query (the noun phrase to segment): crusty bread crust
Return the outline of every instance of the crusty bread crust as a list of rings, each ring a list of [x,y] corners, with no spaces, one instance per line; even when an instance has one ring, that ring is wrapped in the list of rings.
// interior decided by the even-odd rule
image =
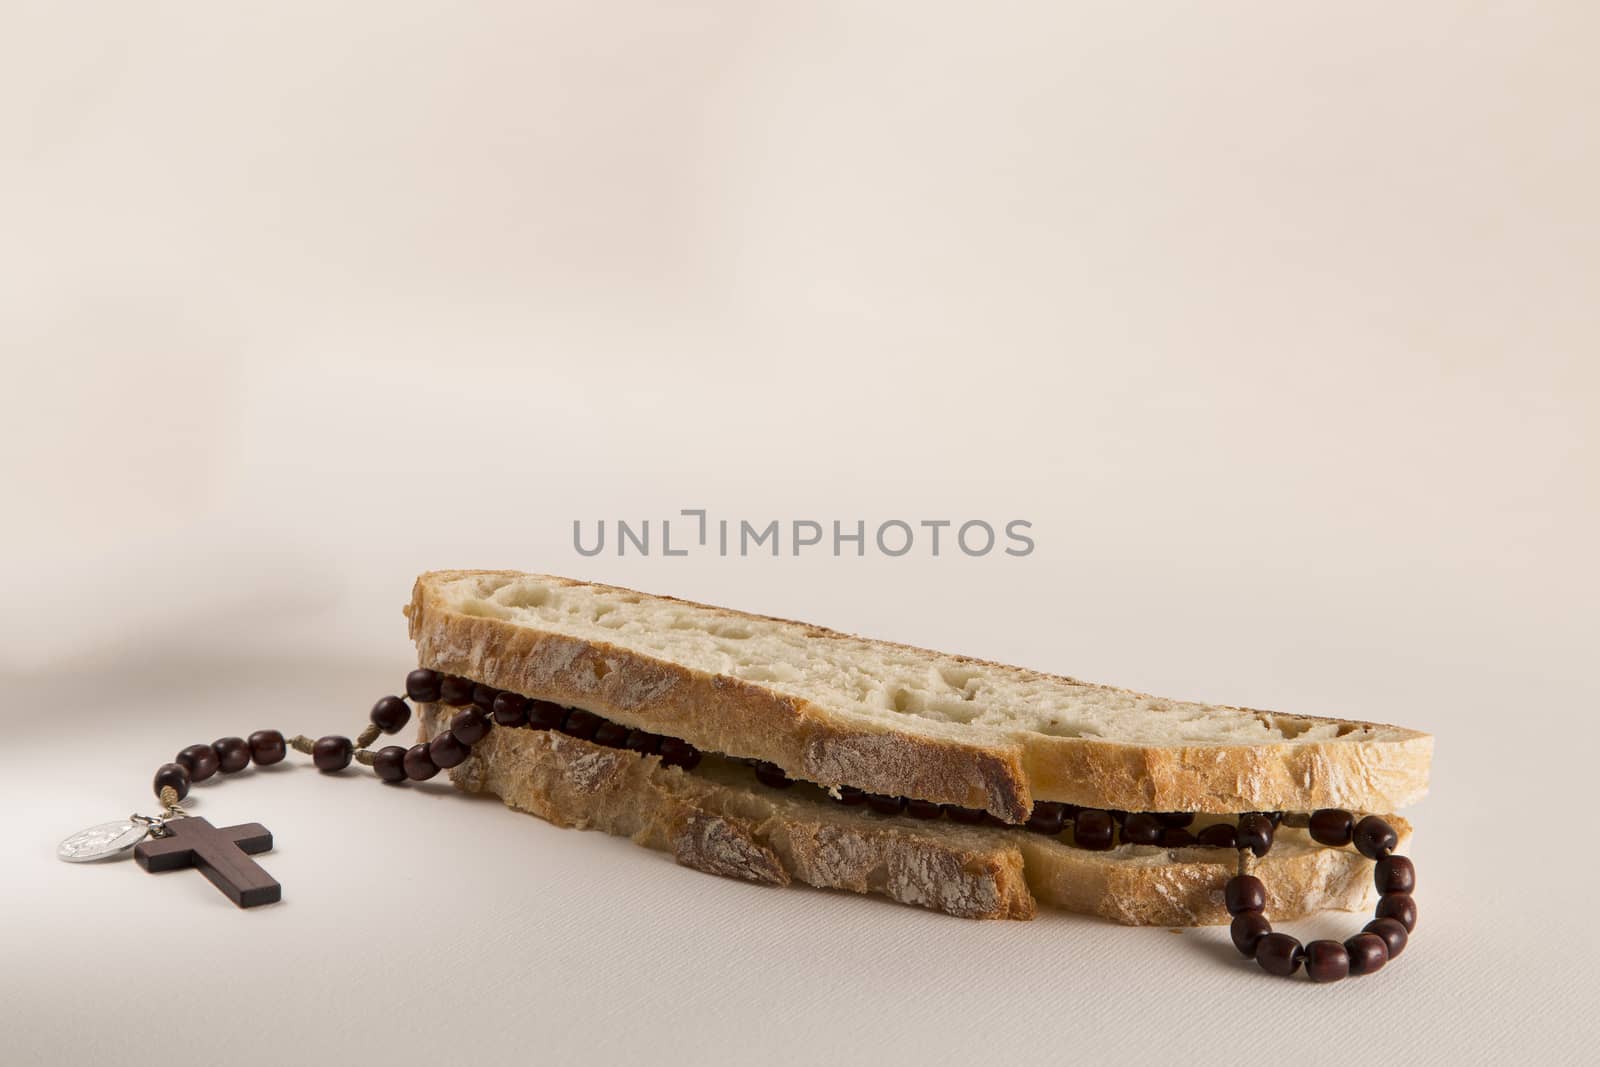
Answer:
[[[619,723],[681,738],[706,750],[768,760],[802,780],[984,809],[1009,822],[1023,822],[1036,799],[1127,810],[1217,812],[1341,807],[1366,811],[1395,810],[1425,795],[1432,748],[1430,735],[1369,723],[1298,716],[1306,723],[1338,723],[1352,730],[1382,729],[1397,739],[1277,742],[1264,744],[1134,745],[1083,737],[1007,734],[971,728],[971,739],[849,719],[765,685],[697,669],[597,640],[584,640],[493,617],[463,614],[450,606],[441,590],[460,578],[524,578],[518,571],[439,571],[419,576],[405,611],[421,665],[523,694],[588,709]],[[590,585],[568,579],[539,576],[545,582],[568,586]],[[799,623],[812,636],[833,637],[835,632]],[[743,612],[726,611],[728,618],[763,619]],[[999,668],[1054,679],[1018,668]],[[634,591],[592,587],[635,596]]]
[[[555,732],[497,728],[475,746],[469,760],[449,772],[459,789],[499,795],[507,805],[565,827],[600,830],[670,854],[683,866],[766,885],[804,884],[868,893],[966,918],[1032,919],[1039,903],[1132,925],[1202,925],[1228,922],[1221,887],[1237,866],[1232,850],[1125,847],[1093,853],[1026,831],[881,816],[757,784],[747,772],[711,761],[692,773],[664,766],[659,758],[601,746]],[[1370,902],[1372,864],[1352,850],[1315,847],[1301,831],[1281,827],[1273,849],[1254,869],[1267,885],[1269,915],[1287,920],[1325,909],[1358,909]],[[427,703],[418,707],[424,740],[444,729],[455,709]],[[1393,820],[1402,837],[1410,832],[1404,820]]]

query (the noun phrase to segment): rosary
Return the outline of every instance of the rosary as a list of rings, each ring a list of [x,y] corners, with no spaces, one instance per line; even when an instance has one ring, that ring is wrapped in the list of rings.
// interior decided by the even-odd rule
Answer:
[[[1269,973],[1288,977],[1303,967],[1312,981],[1327,982],[1374,972],[1403,951],[1417,920],[1414,864],[1395,852],[1399,836],[1383,818],[1329,808],[1310,813],[1245,813],[1234,826],[1218,823],[1191,834],[1192,814],[1107,812],[1039,801],[1023,830],[1055,836],[1071,821],[1073,844],[1098,852],[1122,844],[1238,849],[1238,873],[1226,882],[1223,895],[1235,947]],[[420,668],[406,676],[405,694],[413,701],[462,708],[430,742],[370,750],[380,735],[400,732],[412,718],[411,706],[400,696],[384,696],[371,708],[369,723],[354,740],[337,734],[314,739],[267,730],[187,747],[156,771],[152,785],[163,812],[100,824],[70,836],[57,847],[60,860],[82,864],[133,856],[140,867],[153,873],[196,868],[241,909],[279,902],[282,886],[250,857],[273,848],[272,834],[258,822],[219,828],[181,807],[193,783],[283,761],[289,749],[309,755],[318,771],[336,774],[358,761],[390,785],[425,780],[464,762],[493,727],[554,730],[607,747],[626,748],[688,771],[700,762],[701,752],[685,742],[628,728],[581,709],[569,708]],[[1264,913],[1267,897],[1265,884],[1249,873],[1251,861],[1268,853],[1279,824],[1304,828],[1316,843],[1333,848],[1351,846],[1374,863],[1374,884],[1380,896],[1374,919],[1347,941],[1319,940],[1303,945],[1291,935],[1274,932]],[[986,819],[984,812],[872,794],[842,786],[832,800],[846,806],[863,805],[882,814],[976,822]],[[777,765],[757,761],[750,762],[757,781],[772,789],[795,785]]]

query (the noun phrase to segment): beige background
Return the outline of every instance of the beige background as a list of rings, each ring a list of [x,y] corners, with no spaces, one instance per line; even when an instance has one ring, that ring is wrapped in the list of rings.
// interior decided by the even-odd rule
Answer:
[[[1589,755],[1595,750],[1600,236],[1595,6],[1586,4],[725,4],[9,4],[0,18],[0,342],[5,352],[4,793],[8,808],[0,947],[8,1062],[171,1061],[172,1049],[240,1063],[369,1061],[1036,1062],[1044,1058],[1446,1062],[1585,1056],[1596,1036]],[[1329,989],[1262,979],[1212,931],[1132,931],[1060,915],[1018,925],[970,924],[834,894],[762,891],[695,875],[620,842],[570,833],[438,789],[390,790],[294,768],[199,791],[201,814],[273,827],[283,906],[241,916],[198,877],[57,865],[59,836],[146,803],[149,772],[182,744],[260,727],[351,732],[409,664],[399,607],[419,569],[505,565],[603,579],[1182,696],[1400,722],[1438,734],[1434,794],[1417,810],[1422,919],[1415,944],[1391,971]],[[571,520],[659,518],[697,505],[732,519],[1031,519],[1039,550],[1027,558],[578,558]],[[1295,931],[1347,934],[1361,919],[1332,915]],[[142,1030],[154,1019],[206,1020],[204,1033]]]

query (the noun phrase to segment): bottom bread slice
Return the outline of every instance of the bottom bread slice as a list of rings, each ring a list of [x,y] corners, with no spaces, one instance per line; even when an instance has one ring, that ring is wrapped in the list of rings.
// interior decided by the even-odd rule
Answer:
[[[1023,830],[881,815],[831,802],[810,786],[774,790],[756,782],[746,768],[711,756],[692,772],[663,765],[659,758],[599,745],[550,730],[496,729],[475,745],[469,759],[449,772],[459,789],[497,794],[507,805],[564,827],[601,830],[671,854],[679,864],[706,872],[771,885],[801,884],[875,894],[967,918],[1032,919],[1039,903],[1128,924],[1181,926],[1227,923],[1221,888],[1238,863],[1232,850],[1124,845],[1097,853]],[[1325,909],[1357,910],[1370,902],[1372,863],[1351,849],[1319,847],[1301,830],[1281,827],[1269,853],[1252,869],[1268,888],[1268,915],[1282,921]],[[424,739],[443,729],[456,709],[425,704],[419,708]],[[1390,819],[1402,837],[1410,831],[1404,820]]]

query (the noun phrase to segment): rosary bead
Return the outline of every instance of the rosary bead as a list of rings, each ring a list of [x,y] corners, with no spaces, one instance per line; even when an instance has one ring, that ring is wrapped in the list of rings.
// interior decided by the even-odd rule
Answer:
[[[914,818],[927,820],[939,818],[942,812],[942,807],[939,803],[912,798],[907,798],[905,813]]]
[[[406,678],[405,685],[407,696],[412,700],[421,703],[431,703],[440,700],[442,677],[438,672],[423,668],[410,671]]]
[[[1122,825],[1122,841],[1129,844],[1144,845],[1154,845],[1159,840],[1164,827],[1157,816],[1150,813],[1130,813]]]
[[[1259,965],[1269,973],[1280,976],[1290,976],[1298,970],[1304,958],[1304,950],[1300,942],[1291,935],[1273,932],[1263,935],[1256,946],[1255,958]]]
[[[1196,839],[1194,834],[1187,829],[1174,827],[1163,828],[1158,844],[1163,848],[1178,848],[1189,847],[1195,844]]]
[[[464,762],[470,754],[470,748],[460,741],[448,730],[436,736],[429,745],[429,755],[436,767],[443,769],[453,768]]]
[[[1196,836],[1198,844],[1205,846],[1232,849],[1237,847],[1237,832],[1234,826],[1224,823],[1216,823],[1201,829]]]
[[[403,746],[387,746],[374,753],[372,768],[381,780],[392,783],[403,782],[408,777],[404,763],[407,751]]]
[[[661,739],[656,735],[647,731],[633,729],[629,731],[622,746],[628,750],[647,755],[655,754]]]
[[[536,699],[531,699],[527,711],[528,723],[531,728],[539,730],[559,730],[566,718],[568,709],[553,702]]]
[[[1236,875],[1228,880],[1224,889],[1225,906],[1230,915],[1238,915],[1244,912],[1261,911],[1266,907],[1266,892],[1264,884],[1260,879],[1250,875]]]
[[[699,752],[695,747],[680,739],[668,737],[662,739],[659,749],[662,762],[665,766],[677,766],[687,770],[697,765],[701,757]]]
[[[469,707],[459,712],[452,718],[449,732],[464,746],[470,747],[487,735],[490,729],[490,721],[486,714],[478,707]]]
[[[313,746],[313,761],[317,769],[325,773],[337,772],[349,766],[352,758],[353,746],[349,738],[336,735],[329,735],[318,739]]]
[[[1247,958],[1254,958],[1260,939],[1273,931],[1270,923],[1260,911],[1240,913],[1234,918],[1230,927],[1230,935],[1238,951]]]
[[[628,736],[628,728],[611,721],[602,721],[596,729],[592,738],[594,743],[608,747],[621,747]]]
[[[1027,829],[1036,833],[1055,835],[1061,833],[1065,824],[1065,813],[1062,804],[1045,801],[1035,802],[1026,825]]]
[[[468,679],[459,676],[447,675],[442,678],[440,684],[440,702],[453,706],[462,706],[472,702],[474,683]]]
[[[891,815],[898,814],[903,810],[905,803],[905,798],[900,796],[889,796],[878,794],[867,794],[867,803],[870,809],[880,814]]]
[[[414,781],[422,781],[432,778],[440,770],[431,758],[430,747],[427,743],[419,743],[406,750],[402,761],[407,778]]]
[[[218,757],[220,771],[225,774],[235,773],[249,765],[251,755],[249,745],[244,739],[237,737],[225,737],[213,742],[212,746]]]
[[[492,711],[494,701],[500,691],[490,686],[481,683],[474,686],[471,702],[486,713]]]
[[[1339,809],[1320,809],[1311,814],[1308,828],[1310,836],[1320,844],[1333,847],[1341,847],[1350,843],[1354,823],[1352,815],[1347,811]]]
[[[1113,846],[1113,820],[1108,812],[1099,810],[1086,810],[1079,812],[1074,821],[1074,842],[1078,847],[1094,851],[1110,850]]]
[[[1389,958],[1387,944],[1383,938],[1374,933],[1360,933],[1346,940],[1344,944],[1349,957],[1349,970],[1352,975],[1363,975],[1373,973],[1382,968]]]
[[[1248,813],[1240,817],[1236,833],[1236,846],[1241,850],[1248,849],[1258,858],[1264,856],[1271,848],[1274,830],[1272,823],[1265,815],[1258,813]]]
[[[1315,982],[1324,983],[1338,981],[1348,976],[1350,972],[1350,956],[1344,945],[1336,940],[1315,940],[1305,945],[1305,965],[1308,976]]]
[[[1367,858],[1377,860],[1389,854],[1398,844],[1397,834],[1387,822],[1377,816],[1369,815],[1360,820],[1355,826],[1353,833],[1353,841],[1358,851]]]
[[[1410,859],[1399,855],[1389,855],[1377,861],[1374,871],[1375,886],[1380,894],[1388,894],[1392,893],[1407,894],[1414,892],[1416,881],[1415,869]]]
[[[276,730],[259,730],[250,734],[247,741],[252,759],[259,766],[269,766],[280,762],[286,757],[287,745],[282,733]]]
[[[383,697],[374,704],[370,712],[370,721],[384,733],[393,734],[404,728],[410,720],[411,710],[402,698],[393,695]]]
[[[1195,817],[1194,813],[1180,812],[1174,813],[1159,813],[1154,816],[1163,827],[1186,828],[1192,825]]]
[[[1384,941],[1387,949],[1387,958],[1391,960],[1399,956],[1406,946],[1408,934],[1402,923],[1392,918],[1377,918],[1367,924],[1363,929],[1364,933],[1376,934]]]
[[[219,770],[219,758],[215,749],[210,744],[195,744],[187,747],[180,752],[174,761],[184,767],[189,773],[192,782],[197,783],[207,780]]]
[[[565,719],[560,728],[563,732],[571,736],[586,740],[591,739],[594,735],[602,720],[597,716],[581,709],[572,709],[565,715]]]
[[[180,763],[167,763],[158,768],[153,780],[153,790],[158,799],[164,788],[170,787],[175,791],[180,801],[188,795],[191,779],[189,773]]]
[[[985,822],[986,812],[980,809],[970,808],[958,805],[947,805],[944,808],[945,813],[952,821],[963,824],[973,825]],[[846,798],[850,796],[850,787],[841,787],[841,797]],[[844,798],[842,802],[849,804],[861,802]]]
[[[501,726],[518,727],[527,724],[528,700],[518,694],[502,690],[495,699],[492,710],[494,721]]]
[[[770,762],[763,761],[757,763],[754,768],[755,776],[759,782],[772,788],[790,788],[794,783],[780,767]]]
[[[1408,935],[1413,932],[1417,921],[1417,908],[1413,897],[1407,893],[1389,893],[1381,896],[1375,911],[1375,918],[1395,920],[1405,927]]]

